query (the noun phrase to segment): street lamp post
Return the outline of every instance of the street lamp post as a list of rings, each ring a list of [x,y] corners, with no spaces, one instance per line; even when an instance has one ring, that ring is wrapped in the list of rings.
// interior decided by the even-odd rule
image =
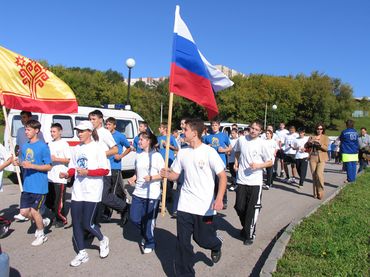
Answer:
[[[277,105],[275,104],[273,104],[272,107],[272,117],[273,121],[272,119],[274,130],[275,128],[275,110],[277,109]]]
[[[128,75],[128,82],[127,97],[125,109],[127,110],[131,110],[130,96],[131,74],[131,70],[135,65],[136,63],[134,59],[132,58],[128,58],[126,61],[126,66],[127,66],[129,70]]]

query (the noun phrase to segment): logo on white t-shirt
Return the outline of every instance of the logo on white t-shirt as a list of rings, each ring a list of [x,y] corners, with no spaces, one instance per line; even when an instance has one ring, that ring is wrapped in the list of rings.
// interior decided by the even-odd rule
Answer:
[[[198,165],[202,170],[205,165],[205,161],[203,160],[200,160],[198,163]]]
[[[88,167],[88,161],[87,157],[83,154],[82,155],[78,157],[77,162],[76,162],[78,167],[81,168],[87,169]]]

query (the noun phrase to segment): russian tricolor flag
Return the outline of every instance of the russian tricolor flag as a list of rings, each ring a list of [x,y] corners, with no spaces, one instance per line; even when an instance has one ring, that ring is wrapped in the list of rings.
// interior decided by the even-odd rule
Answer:
[[[215,92],[225,89],[233,85],[233,82],[225,75],[214,66],[210,64],[198,49],[185,23],[180,16],[179,6],[176,6],[173,48],[169,88],[172,93],[186,98],[197,103],[207,109],[209,120],[218,114],[218,110],[214,95]]]

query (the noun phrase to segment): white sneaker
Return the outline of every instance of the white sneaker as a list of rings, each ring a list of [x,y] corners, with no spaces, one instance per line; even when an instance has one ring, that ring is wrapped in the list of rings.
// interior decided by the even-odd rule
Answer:
[[[144,248],[145,243],[145,239],[143,237],[140,243],[142,247],[143,246]]]
[[[76,257],[70,262],[70,266],[75,267],[76,267],[82,264],[82,263],[86,263],[89,259],[88,254],[85,250],[81,250],[83,251],[80,251]]]
[[[145,248],[143,251],[144,254],[148,254],[154,251],[153,250],[152,248]]]
[[[108,255],[110,250],[109,249],[109,238],[105,236],[104,236],[102,241],[100,241],[100,257],[102,258],[106,258]]]
[[[44,234],[37,236],[35,240],[30,244],[33,246],[39,246],[41,245],[48,240],[48,236],[47,238]]]
[[[43,222],[44,228],[48,227],[50,225],[51,221],[49,218],[43,218]]]
[[[15,219],[19,221],[27,221],[30,219],[26,217],[25,217],[19,213],[20,214],[15,215],[14,218]]]

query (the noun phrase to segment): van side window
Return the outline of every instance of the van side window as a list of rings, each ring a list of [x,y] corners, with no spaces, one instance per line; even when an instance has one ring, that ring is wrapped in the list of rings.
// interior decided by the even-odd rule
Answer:
[[[73,129],[72,118],[69,116],[58,115],[54,115],[52,118],[52,122],[61,124],[63,129],[62,134],[62,138],[73,138],[74,136]]]
[[[125,134],[126,138],[129,139],[133,139],[134,137],[134,131],[133,126],[134,128],[133,122],[130,120],[126,120],[116,119],[116,126],[117,124],[116,130],[124,134]]]
[[[78,116],[76,117],[75,118],[75,126],[80,125],[78,124],[82,121],[88,121],[88,117],[84,117]]]
[[[223,130],[223,132],[227,134],[229,137],[231,133],[231,128],[229,127],[225,127]]]
[[[22,125],[21,120],[21,116],[19,115],[14,115],[12,119],[12,122],[11,127],[12,125],[11,135],[12,137],[16,137],[18,129],[24,126]],[[38,120],[38,115],[32,115],[32,119],[37,120]]]

